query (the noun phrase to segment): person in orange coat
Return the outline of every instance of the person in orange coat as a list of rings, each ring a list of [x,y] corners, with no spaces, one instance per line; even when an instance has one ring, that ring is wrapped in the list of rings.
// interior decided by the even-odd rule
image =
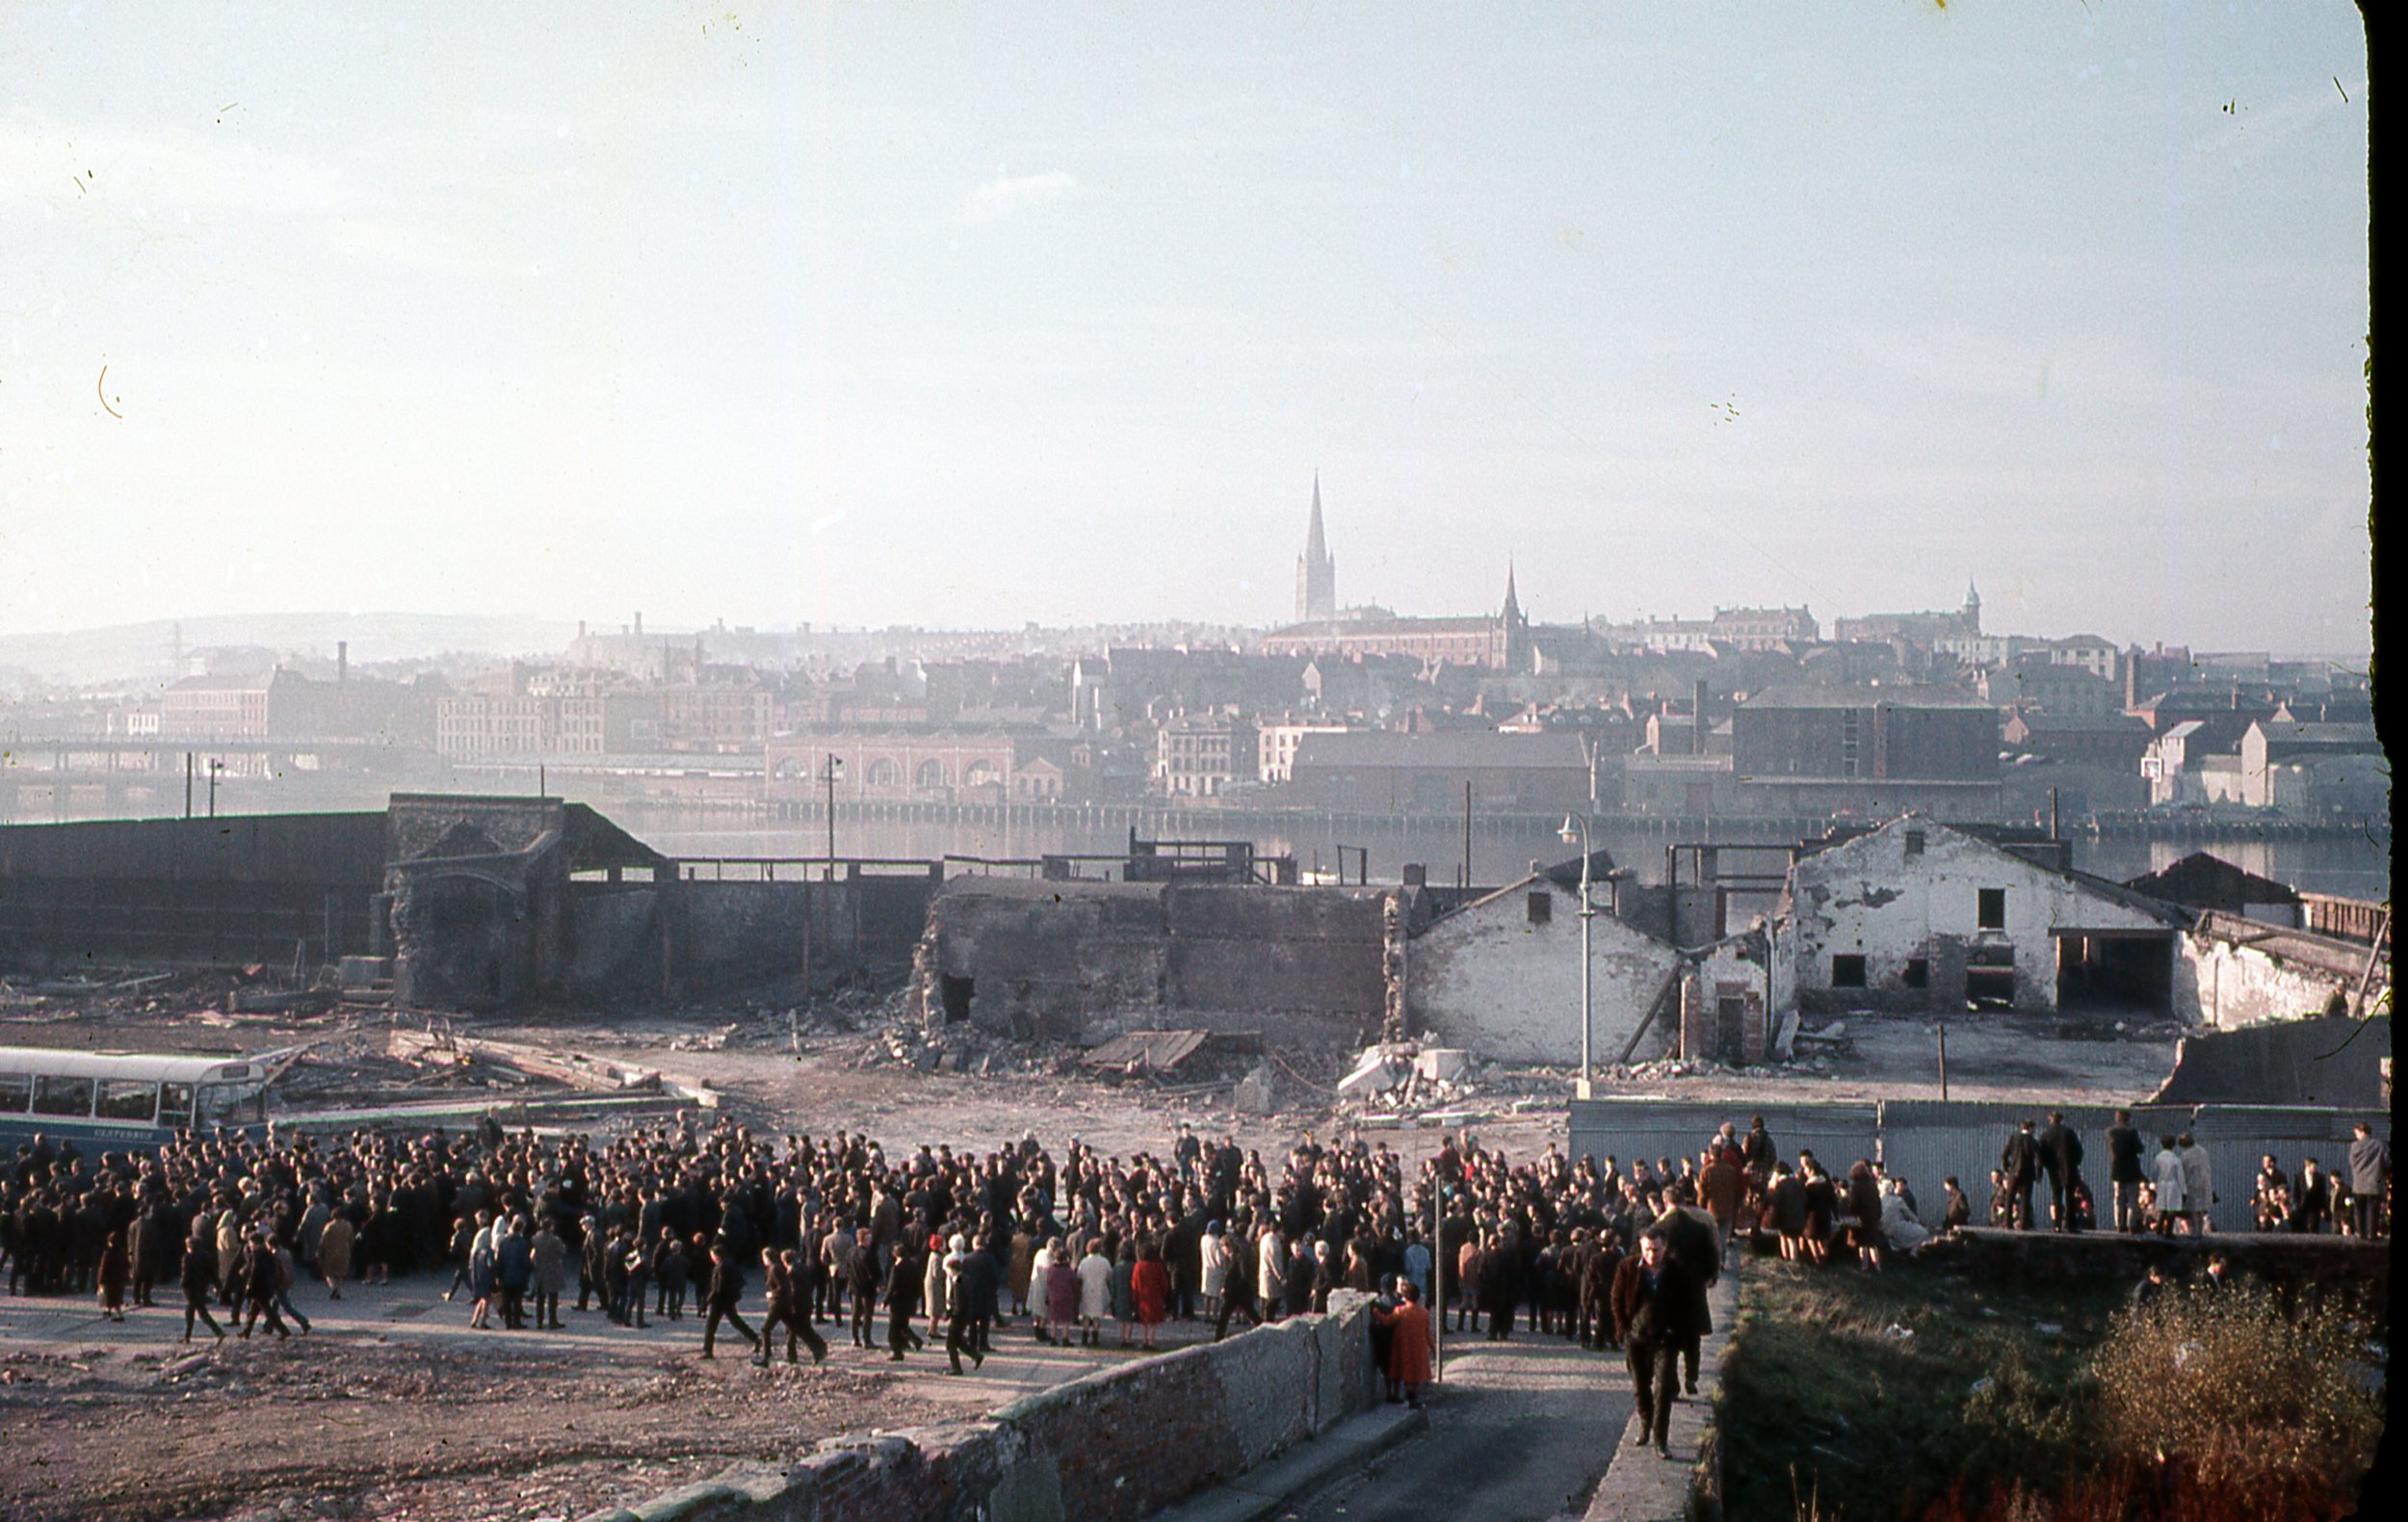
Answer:
[[[1139,1252],[1132,1276],[1132,1293],[1144,1349],[1151,1350],[1156,1347],[1156,1329],[1167,1317],[1171,1279],[1158,1247],[1149,1243]]]
[[[1714,1219],[1718,1246],[1726,1251],[1747,1193],[1747,1178],[1739,1166],[1735,1149],[1716,1150],[1700,1175],[1700,1199]]]
[[[1374,1316],[1391,1331],[1386,1376],[1389,1403],[1402,1398],[1410,1406],[1419,1407],[1419,1389],[1432,1381],[1432,1333],[1428,1311],[1421,1304],[1419,1288],[1408,1281],[1401,1284],[1402,1301],[1392,1309],[1374,1309]]]

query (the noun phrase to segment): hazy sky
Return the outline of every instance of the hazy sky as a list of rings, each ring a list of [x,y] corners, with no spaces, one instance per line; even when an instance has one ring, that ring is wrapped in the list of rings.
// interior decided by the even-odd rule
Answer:
[[[1805,601],[1819,616],[1954,604],[1976,577],[1993,628],[2236,647],[2358,652],[2367,637],[2365,52],[2352,6],[1957,0],[1957,4],[1143,6],[42,3],[10,0],[0,28],[0,632],[214,613],[360,608],[751,625],[1287,618],[1313,472],[1321,471],[1341,600],[1442,614],[1493,606],[1512,560],[1526,608],[1548,621]]]

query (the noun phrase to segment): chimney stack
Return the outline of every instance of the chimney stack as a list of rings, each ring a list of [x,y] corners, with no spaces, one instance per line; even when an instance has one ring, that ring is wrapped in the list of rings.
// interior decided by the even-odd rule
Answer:
[[[1693,699],[1692,754],[1702,756],[1707,753],[1708,722],[1706,715],[1708,690],[1706,681],[1699,679],[1693,685]]]
[[[348,680],[348,641],[337,641],[337,682],[342,683]]]
[[[642,635],[642,617],[640,610],[635,612],[634,617],[633,632],[638,636]]]

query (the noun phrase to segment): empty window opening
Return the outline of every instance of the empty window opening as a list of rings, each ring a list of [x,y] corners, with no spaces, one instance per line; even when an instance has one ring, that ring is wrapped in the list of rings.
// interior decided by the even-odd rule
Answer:
[[[1867,958],[1860,954],[1840,954],[1832,957],[1831,986],[1861,988],[1867,986]]]
[[[1904,986],[1914,989],[1923,989],[1928,987],[1929,978],[1928,959],[1922,958],[1909,958],[1905,964],[1902,977]]]
[[[1529,893],[1527,905],[1527,918],[1529,925],[1539,926],[1550,924],[1552,920],[1553,900],[1549,893],[1541,890]]]
[[[940,997],[947,1024],[959,1023],[969,1018],[971,1003],[975,992],[975,980],[969,977],[941,974],[940,979]]]
[[[1965,995],[1969,1005],[1978,1009],[2007,1009],[2012,1007],[2015,994],[2015,977],[2012,968],[1969,966],[1966,973]]]
[[[1977,928],[1984,930],[2004,930],[2006,926],[2006,890],[2002,888],[1982,888],[1977,892]]]
[[[1904,831],[1904,854],[1911,857],[1924,854],[1925,847],[1925,833],[1920,830]]]

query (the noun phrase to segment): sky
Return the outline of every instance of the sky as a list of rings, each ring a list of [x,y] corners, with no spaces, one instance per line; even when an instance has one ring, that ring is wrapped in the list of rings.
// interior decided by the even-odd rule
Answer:
[[[0,19],[0,634],[189,616],[354,609],[697,624],[1004,626],[1177,618],[1268,626],[1294,616],[1295,564],[1318,473],[1342,600],[1433,616],[1493,609],[1511,566],[1525,609],[1543,622],[1804,603],[1819,617],[1952,606],[1976,583],[1992,630],[2350,656],[2368,648],[2366,48],[2352,5],[2003,0],[1924,3],[1252,6],[268,3],[12,4]]]

